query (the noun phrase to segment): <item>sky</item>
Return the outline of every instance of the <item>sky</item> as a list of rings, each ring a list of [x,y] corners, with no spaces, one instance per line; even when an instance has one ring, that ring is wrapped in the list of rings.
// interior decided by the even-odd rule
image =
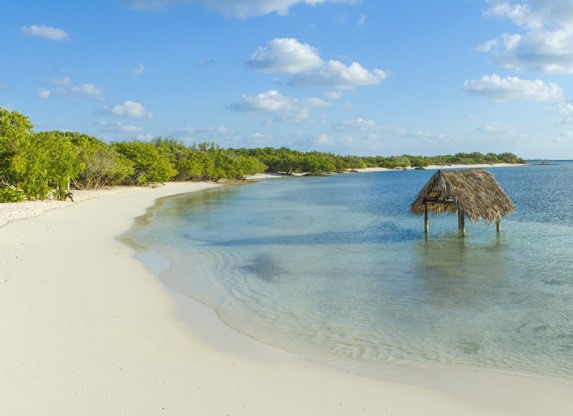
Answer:
[[[463,152],[511,152],[525,158],[573,159],[573,0],[59,0],[22,0],[3,3],[0,19],[0,107],[28,115],[36,131],[59,130],[79,131],[107,141],[150,140],[158,136],[175,138],[188,144],[213,141],[224,147],[280,147],[358,155],[436,155]]]

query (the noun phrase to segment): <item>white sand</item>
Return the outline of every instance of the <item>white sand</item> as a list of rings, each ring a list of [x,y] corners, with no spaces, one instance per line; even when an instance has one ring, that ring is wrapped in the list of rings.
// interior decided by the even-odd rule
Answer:
[[[197,184],[171,184],[163,188],[114,191],[104,198],[86,199],[0,228],[0,415],[14,416],[117,415],[440,415],[569,415],[573,407],[572,386],[491,374],[467,375],[464,371],[450,378],[428,371],[420,379],[421,387],[359,377],[302,361],[292,355],[258,343],[231,330],[222,324],[212,311],[169,290],[134,257],[134,250],[115,238],[129,229],[136,217],[143,214],[156,198],[172,194],[195,191],[213,185]],[[0,205],[0,218],[15,207]]]

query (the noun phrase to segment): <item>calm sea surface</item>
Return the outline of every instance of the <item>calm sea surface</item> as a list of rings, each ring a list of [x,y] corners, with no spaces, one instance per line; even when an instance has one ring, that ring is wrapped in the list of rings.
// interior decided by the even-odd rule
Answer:
[[[561,162],[557,165],[490,169],[516,205],[516,213],[502,221],[502,236],[497,236],[494,225],[467,223],[467,239],[457,237],[457,216],[440,215],[430,216],[430,238],[424,239],[423,218],[410,216],[409,208],[413,198],[435,171],[399,171],[336,175],[316,178],[285,178],[160,200],[130,233],[135,242],[172,260],[172,267],[160,277],[170,287],[204,303],[216,311],[229,326],[256,339],[312,359],[326,360],[353,371],[390,365],[430,365],[481,368],[573,380],[573,162]]]

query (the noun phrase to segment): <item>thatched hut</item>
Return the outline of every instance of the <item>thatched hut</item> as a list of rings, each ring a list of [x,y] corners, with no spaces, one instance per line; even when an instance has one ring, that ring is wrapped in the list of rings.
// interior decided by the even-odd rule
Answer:
[[[514,205],[491,173],[481,169],[474,169],[470,170],[454,170],[446,171],[438,170],[430,179],[418,194],[411,207],[412,214],[425,216],[425,233],[429,231],[428,212],[458,214],[458,224],[461,235],[465,235],[465,219],[466,215],[472,222],[483,220],[489,223],[496,223],[498,233],[500,229],[500,221],[506,215],[514,211]]]

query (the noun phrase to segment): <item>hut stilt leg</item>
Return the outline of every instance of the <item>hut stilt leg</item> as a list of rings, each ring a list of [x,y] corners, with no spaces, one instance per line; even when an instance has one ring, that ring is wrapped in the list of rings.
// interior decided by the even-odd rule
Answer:
[[[458,212],[458,225],[460,236],[464,237],[466,236],[465,221],[465,212],[461,209],[459,209]]]
[[[498,234],[501,233],[501,221],[497,221],[496,224],[496,231]]]
[[[428,207],[426,203],[424,206],[424,228],[425,234],[428,234],[429,232],[429,224],[428,211]]]

